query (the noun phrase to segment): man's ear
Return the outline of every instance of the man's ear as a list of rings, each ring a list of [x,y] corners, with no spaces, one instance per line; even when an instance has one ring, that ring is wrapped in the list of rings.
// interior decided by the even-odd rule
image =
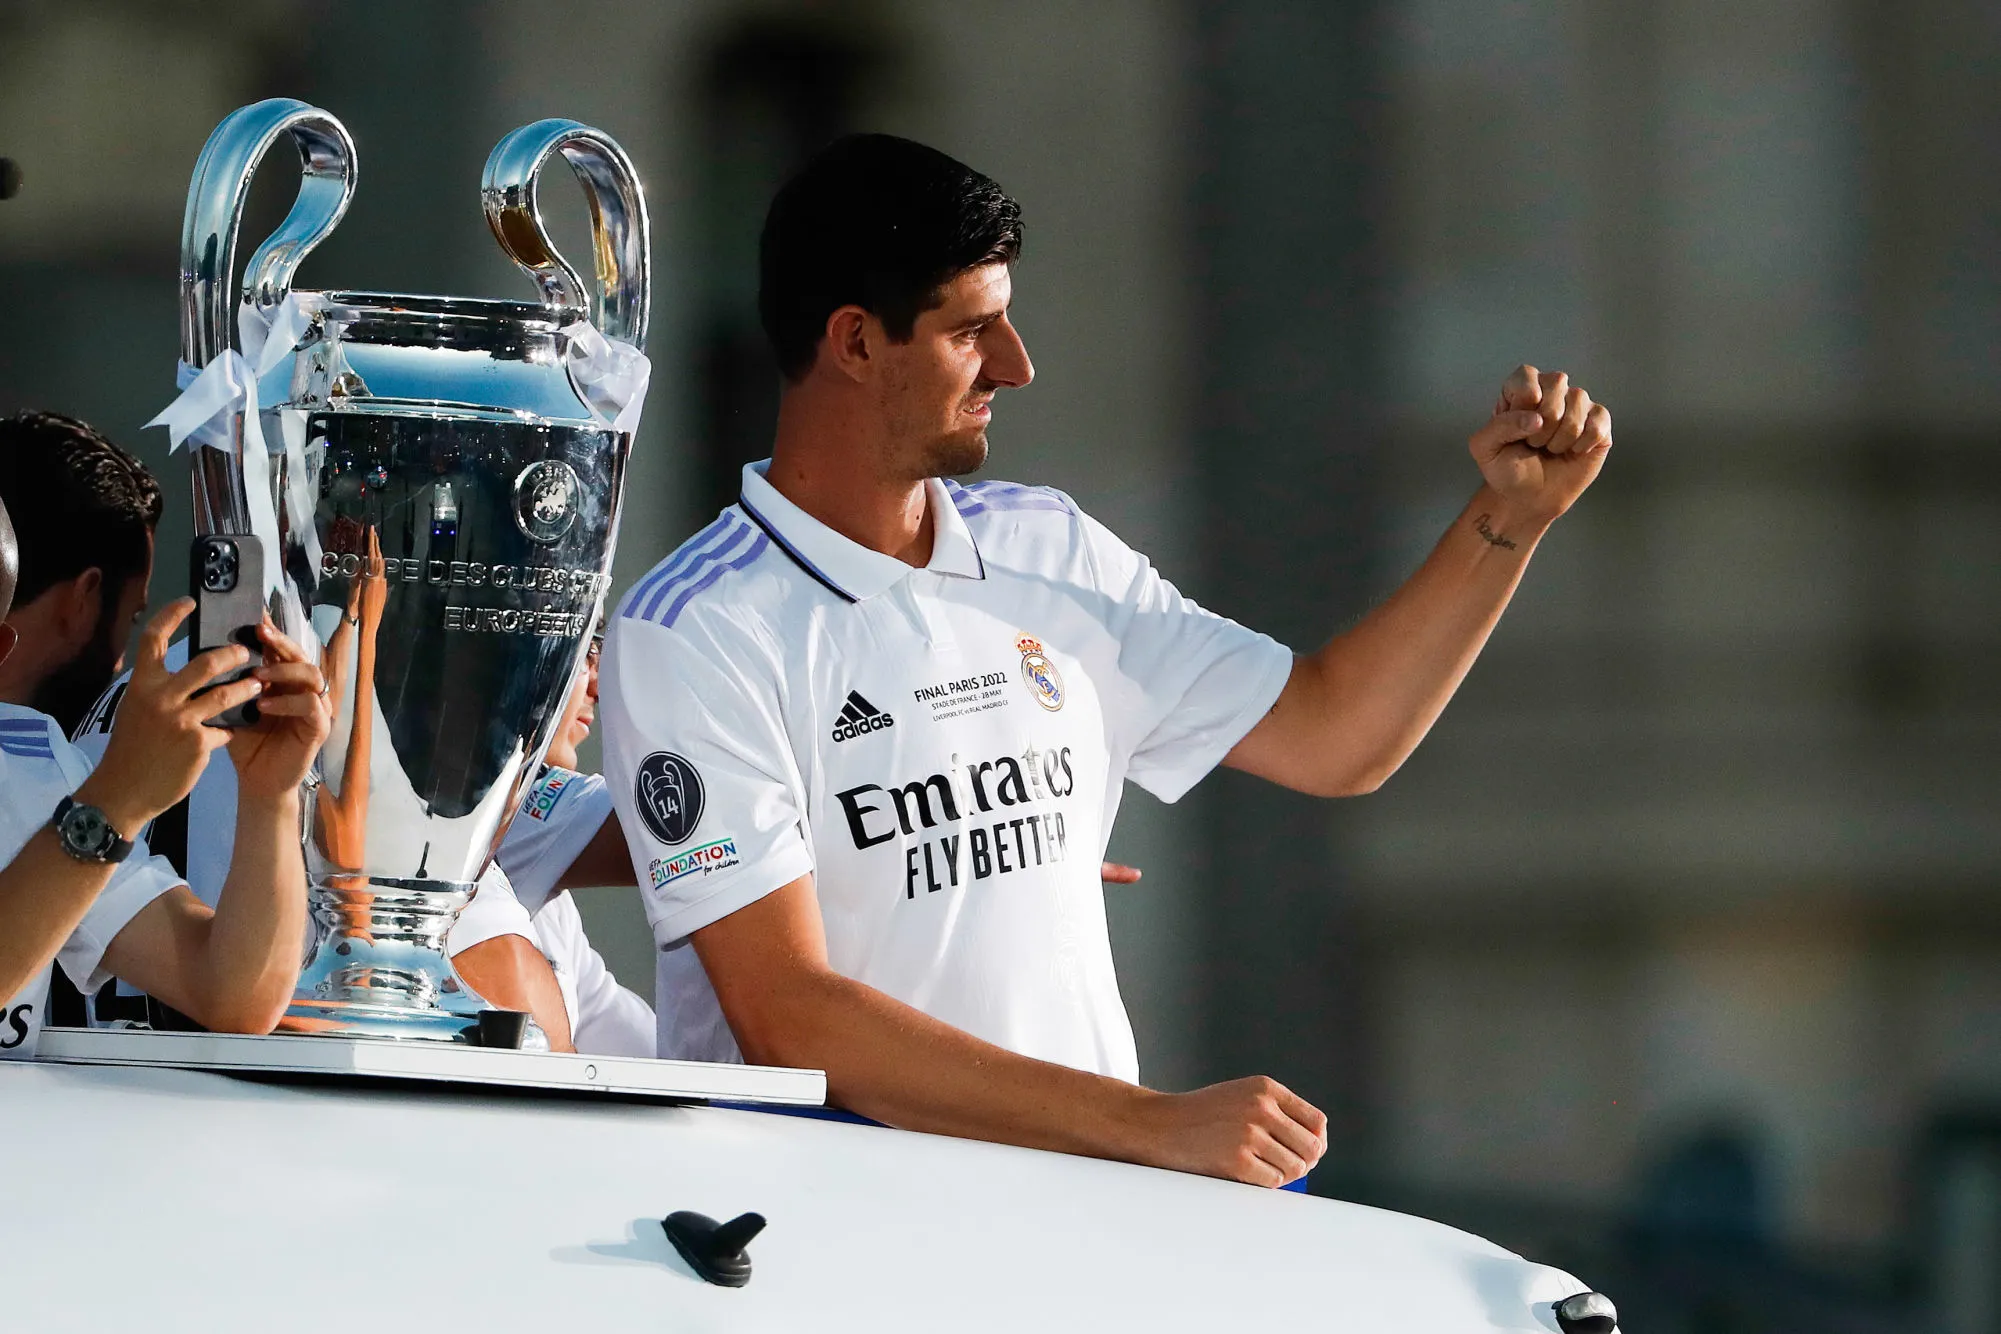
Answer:
[[[0,622],[0,664],[3,664],[10,655],[18,641],[18,632],[10,623]]]
[[[844,305],[829,315],[820,355],[841,375],[853,381],[860,382],[868,378],[873,368],[870,344],[871,337],[879,337],[880,326],[868,312],[856,305]]]
[[[81,644],[87,642],[96,630],[102,615],[105,592],[103,571],[98,567],[89,567],[66,584],[59,607],[59,631],[66,640]]]

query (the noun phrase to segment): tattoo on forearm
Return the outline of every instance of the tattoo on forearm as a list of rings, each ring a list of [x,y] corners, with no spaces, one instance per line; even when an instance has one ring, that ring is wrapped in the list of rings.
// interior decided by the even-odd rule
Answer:
[[[1490,514],[1483,513],[1476,518],[1475,527],[1476,532],[1484,541],[1493,546],[1509,550],[1517,550],[1517,543],[1495,532],[1490,525]]]

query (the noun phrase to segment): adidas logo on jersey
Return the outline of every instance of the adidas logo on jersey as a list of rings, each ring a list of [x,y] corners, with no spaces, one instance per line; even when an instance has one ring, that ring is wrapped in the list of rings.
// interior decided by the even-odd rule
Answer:
[[[894,726],[894,718],[851,690],[831,732],[832,740],[837,743]]]

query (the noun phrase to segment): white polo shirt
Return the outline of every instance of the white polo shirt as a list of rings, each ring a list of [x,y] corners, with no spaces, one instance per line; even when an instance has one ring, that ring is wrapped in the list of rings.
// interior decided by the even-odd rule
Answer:
[[[47,824],[61,798],[75,791],[89,775],[94,764],[64,738],[53,718],[28,708],[0,702],[0,867],[11,863],[28,841]],[[110,977],[102,968],[102,956],[118,933],[147,905],[182,882],[167,860],[151,854],[139,839],[131,852],[118,867],[56,956],[66,973],[84,995],[95,993]],[[0,1002],[0,1059],[26,1059],[34,1056],[45,1013],[50,974],[46,966],[17,994]]]
[[[1172,802],[1215,766],[1276,701],[1293,665],[1284,646],[1197,606],[1061,492],[1001,482],[928,484],[936,532],[929,566],[917,570],[838,535],[778,495],[758,463],[744,470],[742,498],[632,588],[610,626],[600,689],[609,782],[661,950],[657,999],[663,1056],[732,1060],[738,1054],[687,937],[792,880],[813,873],[833,968],[955,1026],[1020,1053],[1136,1082],[1138,1063],[1109,948],[1098,868],[1127,778]]]

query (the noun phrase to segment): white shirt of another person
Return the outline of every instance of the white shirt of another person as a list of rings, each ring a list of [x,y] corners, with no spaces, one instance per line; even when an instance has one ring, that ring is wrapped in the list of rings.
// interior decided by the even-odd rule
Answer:
[[[745,469],[741,500],[633,586],[612,622],[600,685],[608,777],[661,953],[661,1057],[739,1059],[689,935],[811,872],[835,970],[1014,1052],[1135,1082],[1139,1075],[1131,1027],[1118,991],[1105,921],[1100,862],[1127,778],[1172,802],[1212,769],[1275,702],[1292,668],[1287,648],[1197,606],[1062,492],[1001,482],[928,484],[936,531],[929,566],[917,570],[841,536],[783,499],[755,464]]]
[[[548,764],[530,786],[497,854],[497,863],[506,874],[522,907],[530,913],[537,941],[555,973],[570,1015],[574,1044],[580,1054],[654,1057],[657,1044],[654,1012],[645,1000],[619,983],[588,939],[571,892],[556,890],[557,881],[593,839],[613,810],[604,778]]]
[[[53,718],[28,708],[0,702],[0,866],[11,862],[35,834],[47,825],[60,799],[76,790],[90,774],[95,763],[64,738]],[[110,978],[101,968],[103,954],[116,936],[148,904],[183,881],[168,861],[149,852],[142,841],[134,840],[134,846],[59,951],[56,961],[82,993],[93,994]],[[0,1059],[28,1059],[36,1054],[51,975],[45,967],[21,992],[0,1002]]]

